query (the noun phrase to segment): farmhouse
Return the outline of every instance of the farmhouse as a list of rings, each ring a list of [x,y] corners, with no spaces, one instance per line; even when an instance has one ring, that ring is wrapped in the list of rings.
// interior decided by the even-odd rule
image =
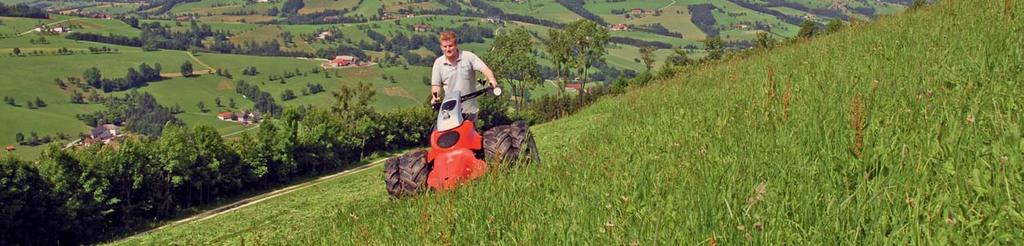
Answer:
[[[218,118],[223,121],[238,122],[246,125],[260,122],[262,118],[260,112],[253,112],[243,111],[241,112],[222,112],[218,114]]]
[[[102,124],[104,125],[99,125],[92,129],[88,138],[86,138],[83,142],[84,145],[89,145],[94,144],[100,142],[107,144],[119,137],[125,135],[120,131],[118,126],[111,124]]]
[[[5,148],[6,151],[10,152],[16,150],[16,148],[12,145],[7,145]]]
[[[624,31],[629,30],[629,26],[625,24],[621,24],[621,23],[619,24],[612,24],[610,30],[613,31]]]
[[[320,39],[325,39],[333,36],[333,33],[329,31],[326,31],[319,33],[317,37]]]
[[[431,27],[430,25],[419,23],[421,24],[415,24],[413,25],[413,29],[418,32],[422,32],[429,31]]]
[[[69,27],[60,26],[50,27],[43,25],[39,26],[38,26],[32,30],[36,32],[41,32],[62,33],[66,33],[71,31],[71,28]]]
[[[104,13],[91,13],[87,15],[89,18],[100,19],[112,19],[112,17],[110,14]]]
[[[321,65],[326,68],[336,68],[352,66],[358,65],[359,61],[358,57],[345,55],[343,56],[337,56],[332,60],[330,60]]]

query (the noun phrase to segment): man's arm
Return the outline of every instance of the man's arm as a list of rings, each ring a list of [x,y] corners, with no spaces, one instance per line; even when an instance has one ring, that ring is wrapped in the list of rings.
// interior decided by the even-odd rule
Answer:
[[[431,104],[433,104],[437,102],[440,98],[439,99],[441,88],[441,86],[437,85],[432,85],[431,88]]]
[[[492,87],[497,88],[498,86],[497,81],[492,70],[484,64],[481,62],[483,65],[480,71],[487,78],[489,82]]]
[[[440,100],[440,94],[442,82],[440,73],[438,70],[438,65],[436,61],[432,68],[431,83],[431,104],[433,104]]]
[[[497,88],[498,86],[496,78],[492,70],[478,57],[477,58],[474,53],[474,58],[472,62],[474,69],[481,72],[488,80],[491,86]]]

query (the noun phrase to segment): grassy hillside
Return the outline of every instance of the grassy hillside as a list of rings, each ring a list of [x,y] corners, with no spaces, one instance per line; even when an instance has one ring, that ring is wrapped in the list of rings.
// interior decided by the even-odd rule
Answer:
[[[322,184],[222,216],[124,240],[118,243],[241,243],[354,244],[488,242],[551,244],[582,241],[617,244],[662,242],[681,244],[793,242],[799,244],[869,243],[924,244],[933,242],[1006,243],[1023,240],[1024,152],[1023,96],[1024,24],[1020,16],[1024,3],[1017,2],[1013,11],[1001,1],[952,1],[902,17],[885,19],[805,43],[688,70],[679,77],[600,102],[578,114],[534,129],[545,164],[495,173],[454,192],[429,194],[415,199],[392,201],[386,199],[379,168]],[[1016,19],[1005,16],[1004,11],[1016,14]]]

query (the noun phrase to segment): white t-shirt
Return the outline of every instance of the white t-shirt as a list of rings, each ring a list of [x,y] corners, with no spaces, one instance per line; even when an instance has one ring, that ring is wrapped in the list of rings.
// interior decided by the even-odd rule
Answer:
[[[486,67],[485,63],[476,55],[471,52],[459,50],[459,57],[454,64],[449,63],[448,59],[443,55],[437,58],[433,64],[431,82],[432,85],[441,85],[446,96],[455,91],[460,91],[462,96],[476,91],[476,71],[480,71]],[[462,103],[462,112],[468,114],[477,113],[479,109],[475,98]]]

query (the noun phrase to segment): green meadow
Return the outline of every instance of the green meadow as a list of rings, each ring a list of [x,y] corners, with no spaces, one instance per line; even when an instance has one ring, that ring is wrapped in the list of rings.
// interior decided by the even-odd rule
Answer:
[[[505,13],[522,15],[527,16],[531,16],[540,19],[552,21],[558,23],[567,23],[583,18],[568,9],[555,1],[545,0],[533,0],[520,4],[516,3],[513,1],[503,1],[483,0],[492,6],[500,9]]]

